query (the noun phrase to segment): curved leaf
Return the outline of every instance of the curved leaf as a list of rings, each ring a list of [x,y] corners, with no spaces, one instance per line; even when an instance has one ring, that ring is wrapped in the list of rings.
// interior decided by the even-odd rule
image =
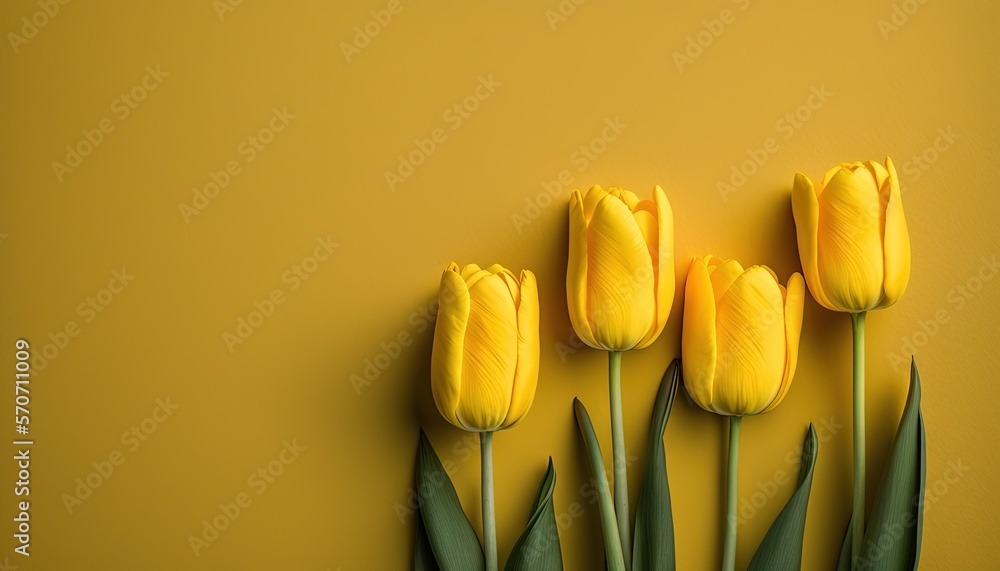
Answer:
[[[418,509],[416,520],[416,535],[414,559],[414,567],[415,571],[440,571],[433,554],[419,510]]]
[[[557,524],[555,517],[553,501],[556,473],[550,456],[547,469],[539,486],[525,530],[514,546],[505,567],[505,571],[562,571],[563,565]]]
[[[633,548],[633,571],[671,571],[675,569],[675,551],[672,512],[666,466],[663,436],[680,380],[679,359],[674,359],[668,367],[661,381],[654,406],[649,435],[648,458],[637,506],[635,525],[635,542]]]
[[[748,567],[748,571],[797,571],[801,570],[802,549],[808,504],[813,476],[818,453],[818,441],[814,426],[810,423],[802,452],[797,487],[783,509],[775,519],[759,546]]]
[[[485,569],[485,559],[477,535],[463,510],[451,480],[426,436],[421,429],[418,451],[417,485],[421,518],[431,550],[439,568],[444,571],[476,571]]]
[[[601,449],[588,412],[580,400],[576,398],[573,403],[578,424],[586,446],[598,495],[599,510],[605,547],[607,568],[611,571],[621,571],[625,569],[624,558],[612,499]]]
[[[852,550],[852,539],[853,513],[849,522],[842,545],[836,569],[836,571],[851,571],[851,567],[850,562]]]
[[[919,557],[923,522],[924,489],[926,481],[926,446],[923,420],[920,405],[921,392],[919,375],[914,361],[911,361],[910,385],[907,399],[879,486],[877,490],[870,519],[865,531],[865,543],[857,566],[868,571],[912,571],[917,569]]]

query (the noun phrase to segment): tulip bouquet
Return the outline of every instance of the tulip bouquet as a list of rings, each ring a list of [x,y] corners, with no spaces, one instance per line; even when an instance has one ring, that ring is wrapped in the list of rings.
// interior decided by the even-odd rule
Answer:
[[[590,413],[578,398],[573,404],[596,486],[607,570],[662,571],[675,569],[673,522],[663,436],[681,379],[693,404],[727,419],[729,429],[721,562],[724,571],[735,569],[739,443],[743,418],[775,410],[789,392],[796,371],[806,285],[822,307],[851,314],[854,333],[854,503],[836,570],[915,570],[919,559],[925,464],[925,448],[917,367],[911,366],[910,390],[867,526],[865,517],[864,328],[866,311],[892,306],[905,291],[909,275],[909,241],[894,167],[888,158],[884,165],[873,162],[838,165],[817,185],[799,172],[793,182],[792,203],[804,275],[793,273],[784,284],[767,265],[742,266],[739,262],[710,255],[692,260],[685,281],[681,351],[664,374],[653,408],[645,466],[633,524],[629,509],[622,399],[621,363],[623,352],[651,347],[666,325],[675,293],[673,214],[663,188],[656,186],[649,201],[619,187],[571,193],[566,293],[569,317],[576,333],[587,346],[608,352],[608,401],[611,424],[613,491]],[[431,390],[438,411],[454,427],[479,434],[481,459],[482,543],[465,513],[449,477],[428,439],[420,433],[416,478],[420,500],[415,553],[416,570],[498,571],[492,460],[493,435],[522,421],[532,405],[539,372],[539,309],[536,279],[527,269],[518,276],[501,266],[450,265],[442,275],[431,365]],[[748,565],[751,571],[800,570],[807,508],[819,445],[812,424],[806,432],[796,489],[769,529]],[[553,503],[556,474],[550,457],[523,532],[507,558],[505,569],[523,571],[563,569]]]

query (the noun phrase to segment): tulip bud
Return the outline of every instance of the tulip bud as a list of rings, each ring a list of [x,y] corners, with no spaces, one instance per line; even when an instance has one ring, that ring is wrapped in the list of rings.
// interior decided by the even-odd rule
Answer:
[[[526,415],[534,398],[539,366],[539,309],[537,288],[534,273],[524,270],[518,279],[508,270],[498,265],[483,269],[473,263],[460,270],[453,262],[442,275],[439,297],[439,310],[435,327],[431,368],[432,393],[438,410],[451,424],[468,431],[491,431],[512,427]]]
[[[792,194],[792,206],[797,232],[799,254],[808,287],[818,303],[830,310],[855,313],[888,307],[900,299],[907,286],[910,270],[910,245],[896,170],[888,156],[884,166],[874,161],[841,164],[827,172],[821,184],[816,185],[805,175],[796,173]]]
[[[606,191],[594,185],[584,197],[575,189],[570,198],[570,228],[567,276],[567,297],[571,321],[577,335],[589,346],[610,351],[621,351],[644,348],[652,343],[662,331],[670,312],[674,294],[673,239],[673,221],[671,207],[661,186],[654,187],[654,199],[641,201],[629,191],[612,187]]]
[[[796,272],[789,278],[787,289],[780,284],[772,270],[765,266],[753,266],[745,270],[737,261],[707,256],[692,262],[686,281],[682,341],[682,366],[685,386],[694,401],[705,410],[724,415],[751,415],[769,411],[780,403],[789,389],[795,372],[803,311],[804,287],[802,276]]]

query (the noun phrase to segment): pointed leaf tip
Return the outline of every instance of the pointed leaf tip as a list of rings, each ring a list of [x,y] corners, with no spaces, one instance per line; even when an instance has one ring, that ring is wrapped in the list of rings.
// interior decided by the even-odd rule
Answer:
[[[547,468],[540,483],[525,530],[515,545],[505,567],[505,571],[562,571],[563,565],[557,525],[554,512],[553,499],[556,477],[554,466],[550,456]]]
[[[775,519],[751,560],[748,571],[797,571],[801,570],[802,549],[809,497],[815,465],[818,455],[818,441],[814,425],[810,423],[802,450],[799,477],[796,489],[782,510]]]
[[[663,435],[680,381],[679,359],[674,359],[665,372],[658,391],[651,420],[648,443],[648,458],[637,506],[635,524],[635,542],[633,548],[633,571],[673,571],[675,567],[675,550],[674,531]]]
[[[861,563],[870,562],[869,568],[891,571],[902,570],[910,571],[916,569],[919,559],[923,525],[922,508],[926,482],[926,439],[920,405],[920,379],[914,359],[911,365],[909,392],[876,494],[868,525],[866,529],[861,554]]]

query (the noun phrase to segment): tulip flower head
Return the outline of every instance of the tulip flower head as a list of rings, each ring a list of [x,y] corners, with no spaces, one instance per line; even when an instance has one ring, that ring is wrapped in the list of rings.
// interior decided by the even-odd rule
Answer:
[[[654,187],[653,199],[640,201],[633,192],[613,187],[606,190],[594,185],[585,196],[575,189],[570,198],[570,228],[567,276],[567,297],[571,321],[577,335],[589,346],[610,351],[623,351],[643,348],[651,344],[662,331],[670,312],[675,289],[673,259],[673,217],[671,207],[662,188]]]
[[[686,282],[682,342],[682,366],[685,385],[693,400],[704,409],[723,415],[751,415],[769,411],[779,404],[789,389],[795,372],[802,319],[804,288],[802,276],[795,272],[788,280],[787,288],[781,285],[773,271],[765,266],[755,266],[745,269],[735,260],[723,260],[712,255],[692,261]]]
[[[792,201],[800,258],[808,287],[818,303],[830,310],[855,313],[888,307],[900,299],[907,286],[910,270],[910,243],[901,200],[896,168],[887,156],[884,166],[874,161],[840,164],[827,172],[821,183],[815,184],[802,173],[797,173],[793,183]]]
[[[537,383],[539,360],[539,311],[537,287],[534,274],[524,269],[519,277],[497,264],[483,270],[473,263],[460,269],[453,263],[443,272],[439,294],[439,309],[435,327],[431,368],[432,393],[438,410],[453,425],[468,431],[492,431],[511,427],[525,417],[532,403]]]

